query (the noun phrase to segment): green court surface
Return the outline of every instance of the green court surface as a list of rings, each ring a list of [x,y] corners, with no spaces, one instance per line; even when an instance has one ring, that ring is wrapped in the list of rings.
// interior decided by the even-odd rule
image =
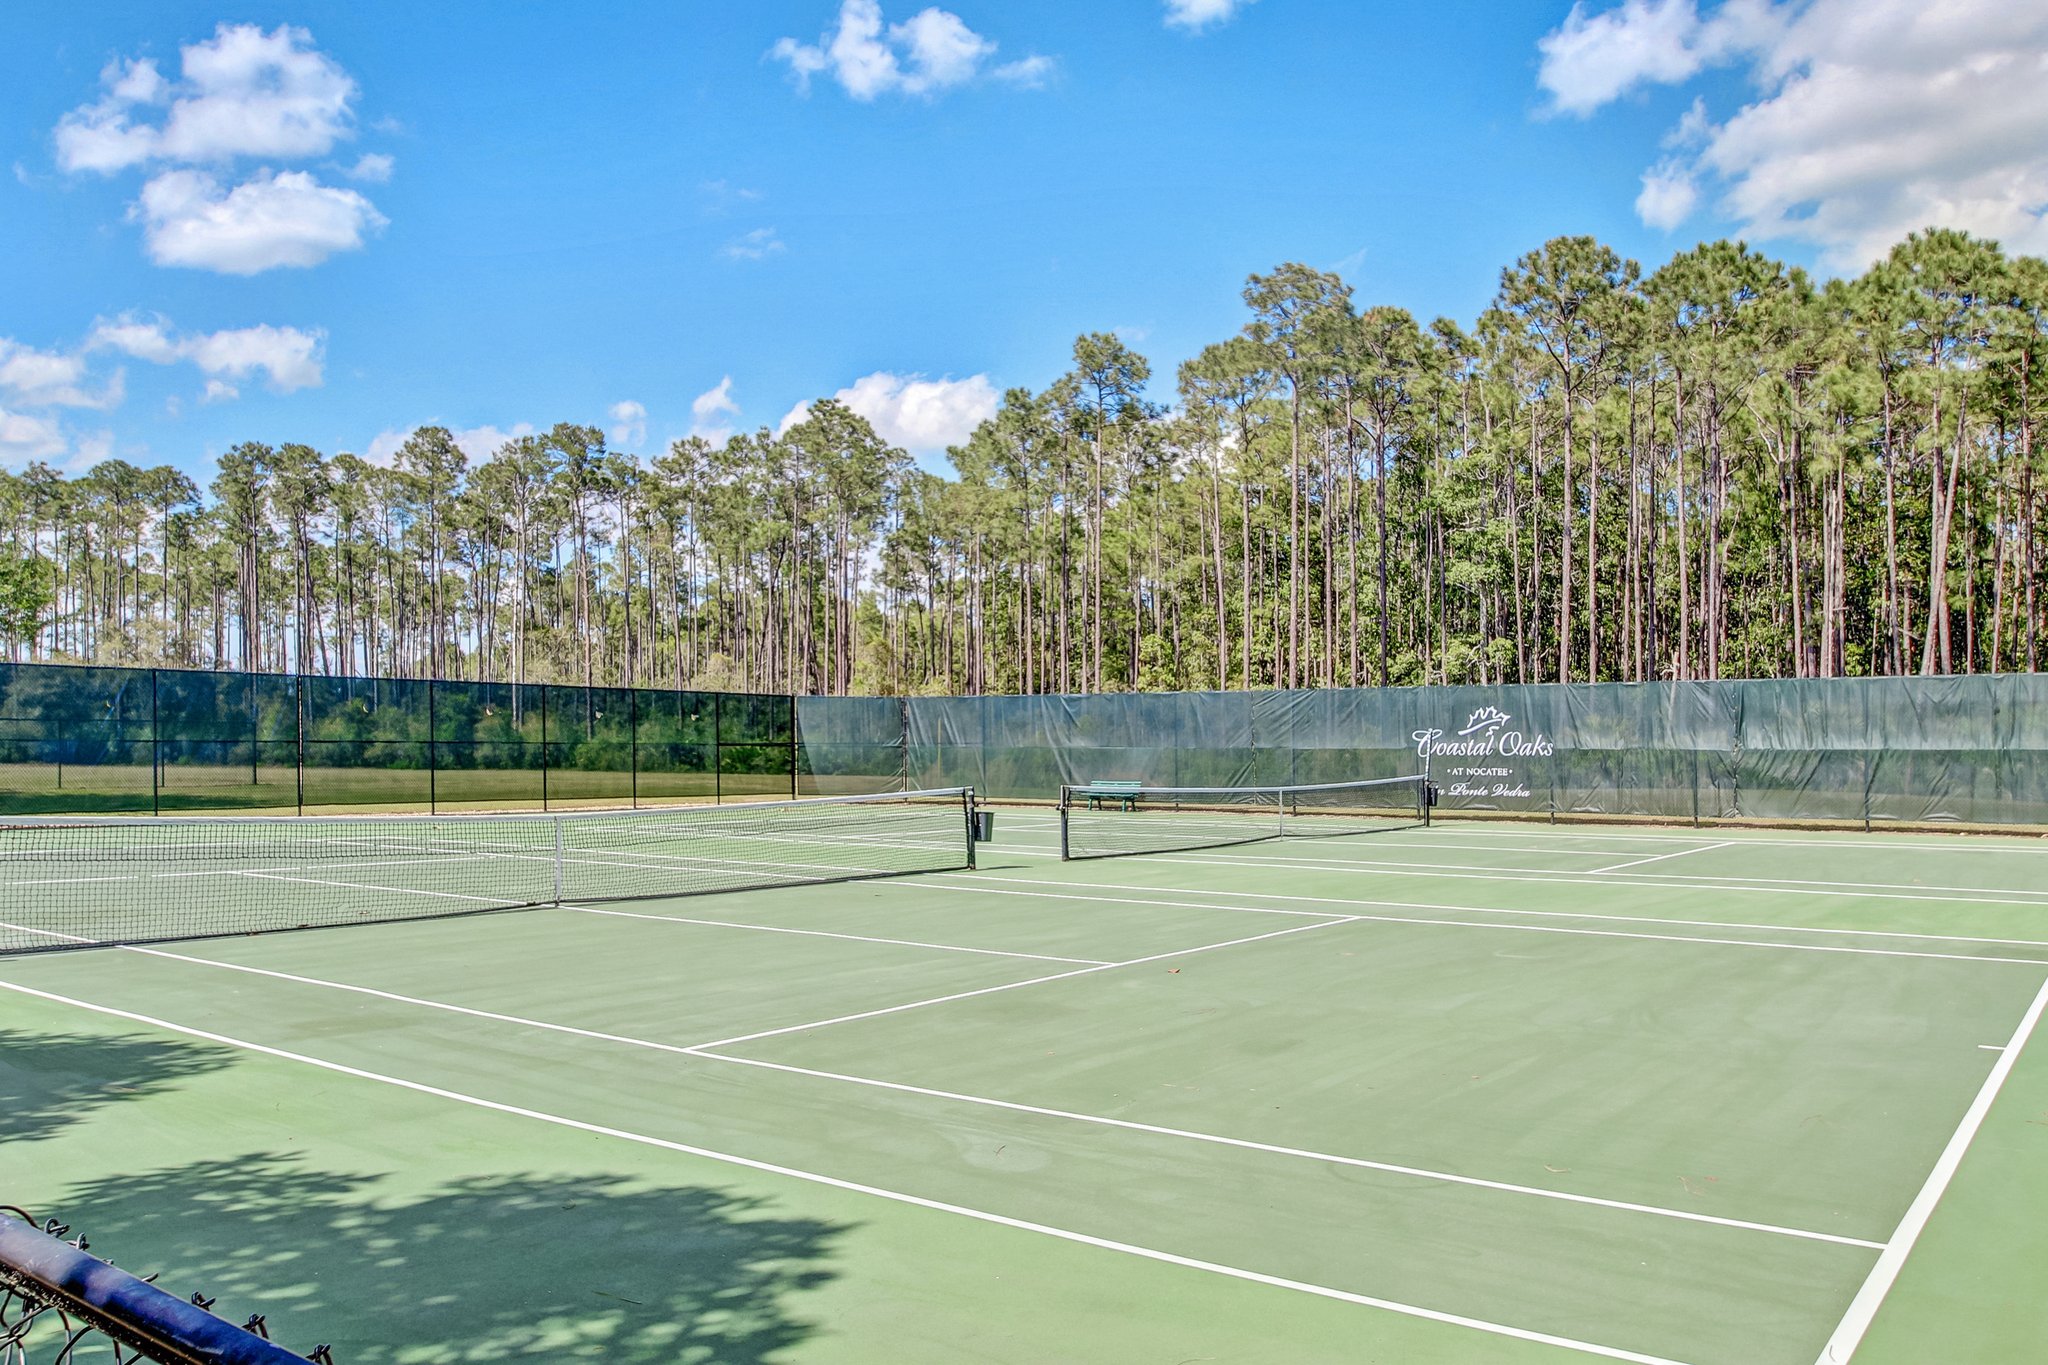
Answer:
[[[0,958],[0,1199],[66,1219],[117,1262],[220,1297],[221,1313],[263,1312],[286,1345],[332,1342],[341,1364],[537,1358],[637,1362],[1682,1362],[1687,1365],[2037,1361],[2048,1334],[2048,1043],[2030,1039],[2048,996],[2048,843],[2007,838],[1441,823],[1432,828],[1062,864],[1051,813],[1004,809],[977,871]]]

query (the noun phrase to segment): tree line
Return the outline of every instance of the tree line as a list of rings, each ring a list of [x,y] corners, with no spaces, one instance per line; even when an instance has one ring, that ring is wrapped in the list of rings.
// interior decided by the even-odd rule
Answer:
[[[1146,358],[1109,332],[1079,337],[1069,370],[1041,391],[1016,388],[951,456],[956,478],[922,469],[843,404],[822,400],[786,430],[680,440],[654,458],[612,451],[598,428],[565,422],[472,462],[443,427],[414,430],[388,466],[295,443],[237,445],[203,492],[185,473],[109,460],[71,479],[40,463],[0,477],[0,627],[17,659],[821,693],[1028,692],[1922,674],[2037,669],[2042,631],[2039,437],[2048,386],[2048,264],[1956,231],[1915,233],[1858,278],[1818,281],[1736,242],[1702,244],[1649,273],[1588,236],[1552,240],[1503,270],[1495,299],[1471,327],[1359,301],[1339,276],[1291,263],[1247,280],[1243,328],[1180,365],[1168,401]]]

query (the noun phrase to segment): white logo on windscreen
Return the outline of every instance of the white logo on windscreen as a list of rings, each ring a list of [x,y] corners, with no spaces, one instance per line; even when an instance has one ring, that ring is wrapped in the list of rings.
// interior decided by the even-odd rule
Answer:
[[[1515,726],[1511,715],[1496,707],[1486,706],[1472,711],[1462,729],[1449,736],[1440,728],[1417,730],[1410,735],[1417,746],[1417,755],[1424,759],[1444,757],[1477,758],[1502,757],[1546,757],[1554,754],[1554,745],[1548,736]]]
[[[1461,737],[1468,737],[1476,733],[1492,734],[1510,721],[1511,717],[1505,712],[1493,707],[1484,707],[1472,713],[1465,727],[1456,733]]]

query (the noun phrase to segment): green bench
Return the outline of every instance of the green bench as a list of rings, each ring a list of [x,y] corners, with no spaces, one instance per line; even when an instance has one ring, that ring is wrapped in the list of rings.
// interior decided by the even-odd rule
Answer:
[[[1115,802],[1119,810],[1128,811],[1135,810],[1138,796],[1144,784],[1135,780],[1094,780],[1083,789],[1087,810],[1102,810],[1104,802]]]

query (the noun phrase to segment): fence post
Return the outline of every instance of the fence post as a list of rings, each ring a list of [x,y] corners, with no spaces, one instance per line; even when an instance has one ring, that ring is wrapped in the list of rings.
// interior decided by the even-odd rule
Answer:
[[[631,804],[633,808],[638,809],[638,795],[637,791],[638,769],[639,689],[633,688],[629,689],[629,743],[631,775]]]
[[[548,692],[546,684],[536,684],[540,689],[541,746],[540,763],[542,806],[544,813],[549,806],[548,778],[550,757],[548,743]]]
[[[1696,746],[1692,751],[1692,822],[1695,828],[1699,828],[1701,823],[1700,792],[1700,762],[1699,751]]]
[[[714,804],[722,804],[722,738],[723,728],[722,715],[725,692],[713,693],[714,737]]]
[[[161,739],[159,727],[159,708],[158,693],[160,670],[154,669],[150,670],[151,682],[151,728],[152,816],[160,816],[161,766]]]
[[[1876,764],[1867,750],[1864,755],[1864,764],[1865,772],[1862,796],[1863,830],[1867,833],[1871,831],[1872,813],[1872,788],[1874,784]]]
[[[438,680],[431,677],[427,681],[429,709],[429,730],[427,741],[429,788],[429,813],[437,813],[437,779],[438,759],[437,736],[437,706]]]
[[[295,762],[297,815],[304,816],[305,723],[303,694],[305,677],[302,673],[294,678],[295,724]]]
[[[788,755],[790,778],[790,797],[795,800],[799,795],[799,775],[798,768],[799,748],[796,724],[796,697],[791,693],[786,699],[788,706],[787,720],[788,730]]]

